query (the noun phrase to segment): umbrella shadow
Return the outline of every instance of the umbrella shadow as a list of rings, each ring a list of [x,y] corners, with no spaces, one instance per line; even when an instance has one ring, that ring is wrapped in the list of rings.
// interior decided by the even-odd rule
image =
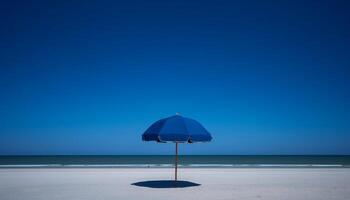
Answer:
[[[131,185],[142,187],[155,188],[182,188],[189,187],[200,186],[201,184],[196,183],[187,181],[183,181],[165,180],[154,180],[150,181],[145,181],[133,183]]]

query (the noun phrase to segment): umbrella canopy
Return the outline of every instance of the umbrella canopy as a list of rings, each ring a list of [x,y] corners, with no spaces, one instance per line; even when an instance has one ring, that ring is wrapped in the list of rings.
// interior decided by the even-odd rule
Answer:
[[[167,118],[159,120],[154,123],[143,133],[142,138],[143,141],[169,142],[176,142],[175,155],[176,153],[175,160],[175,181],[177,181],[177,174],[178,152],[178,143],[186,143],[203,142],[207,142],[211,141],[212,137],[210,134],[201,124],[194,120],[189,118],[183,117],[178,114]]]
[[[189,142],[187,143],[202,142],[209,142],[212,138],[209,132],[199,123],[195,120],[189,118],[183,117],[178,114],[173,116],[159,120],[152,124],[145,132],[142,136],[142,140],[146,141],[169,142],[178,142],[182,143]]]

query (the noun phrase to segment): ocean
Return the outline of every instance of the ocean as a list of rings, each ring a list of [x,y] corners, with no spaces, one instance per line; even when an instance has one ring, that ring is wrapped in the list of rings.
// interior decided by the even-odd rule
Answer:
[[[288,168],[301,167],[320,168],[324,167],[333,168],[346,168],[350,167],[350,156],[305,155],[290,155],[286,156],[264,155],[179,155],[179,166],[184,167],[203,168],[207,167],[228,168],[265,168],[275,167],[278,168]],[[72,168],[77,167],[104,167],[108,168],[129,167],[173,167],[174,159],[174,155],[88,155],[60,155],[58,156],[0,156],[0,168],[14,168],[47,167],[68,167]]]

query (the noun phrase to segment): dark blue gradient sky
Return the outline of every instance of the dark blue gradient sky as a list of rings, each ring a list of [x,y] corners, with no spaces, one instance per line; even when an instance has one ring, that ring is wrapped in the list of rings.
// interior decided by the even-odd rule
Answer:
[[[214,140],[207,144],[180,145],[180,154],[350,154],[350,3],[346,1],[163,1],[0,1],[0,155],[23,154],[173,154],[174,145],[141,142],[141,134],[155,120],[180,112],[184,116],[197,119],[212,133]]]

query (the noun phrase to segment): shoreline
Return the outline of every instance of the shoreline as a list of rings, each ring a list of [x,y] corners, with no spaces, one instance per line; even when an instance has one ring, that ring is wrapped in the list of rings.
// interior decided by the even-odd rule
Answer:
[[[262,168],[289,168],[293,169],[314,168],[350,168],[350,165],[332,164],[195,164],[181,165],[181,164],[177,166],[180,168],[226,168],[230,169],[231,168],[235,169],[236,168],[240,169],[249,168],[257,169]],[[142,168],[172,168],[175,166],[172,164],[19,164],[17,165],[0,165],[0,169],[4,169],[9,168],[9,169],[22,168]]]

